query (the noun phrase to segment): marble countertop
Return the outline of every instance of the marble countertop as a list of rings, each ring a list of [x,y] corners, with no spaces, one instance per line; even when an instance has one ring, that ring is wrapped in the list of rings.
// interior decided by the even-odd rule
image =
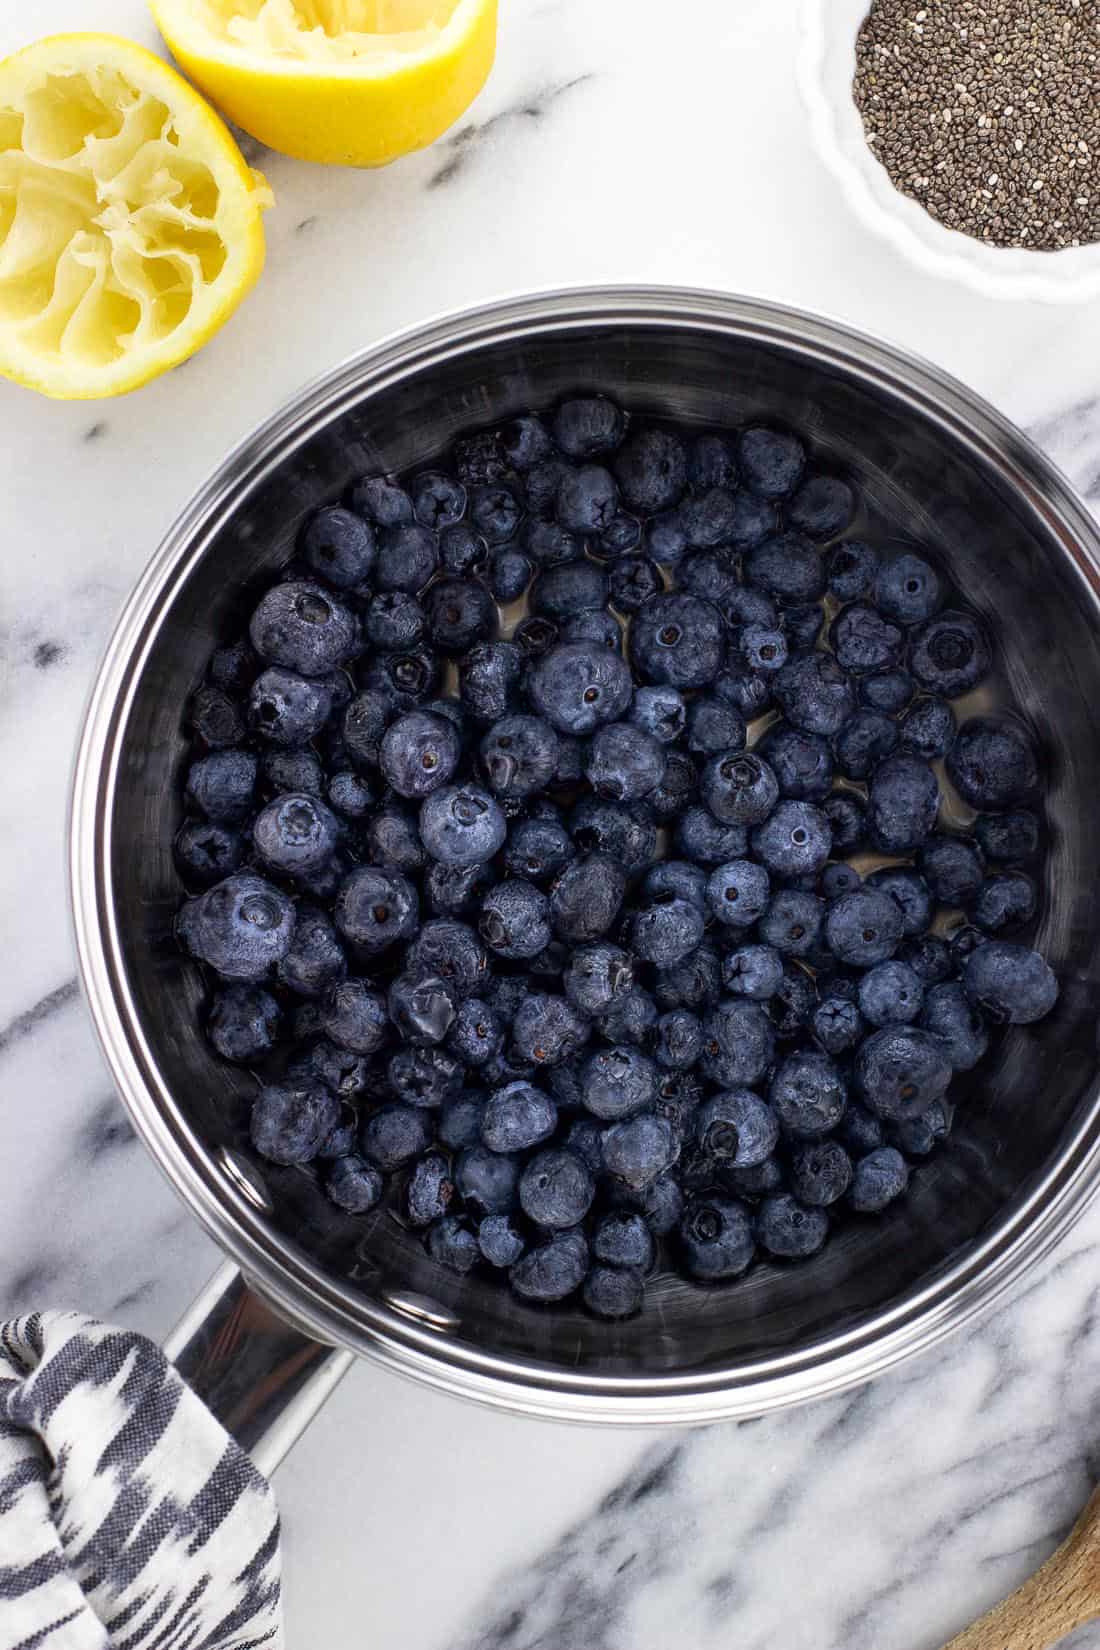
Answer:
[[[75,982],[62,867],[69,765],[85,692],[120,603],[170,521],[226,450],[308,379],[389,330],[512,289],[617,279],[698,284],[754,292],[834,314],[931,356],[1028,428],[1087,495],[1100,501],[1100,310],[996,305],[918,275],[855,223],[814,154],[792,76],[799,27],[796,0],[504,0],[499,65],[477,106],[436,148],[377,174],[324,170],[259,153],[276,195],[265,280],[235,320],[195,361],[132,398],[96,406],[51,404],[0,383],[0,445],[5,456],[0,599],[0,882],[0,1126],[6,1175],[0,1218],[0,1318],[36,1305],[72,1305],[162,1336],[219,1259],[135,1142],[97,1053]],[[291,1645],[449,1650],[745,1650],[780,1644],[787,1650],[931,1650],[1032,1568],[1067,1527],[1100,1468],[1100,1203],[1002,1310],[933,1353],[847,1398],[755,1422],[671,1435],[578,1431],[478,1411],[359,1366],[279,1473]],[[156,44],[143,0],[41,0],[0,17],[0,52],[43,32],[94,25]],[[1074,1641],[1100,1647],[1098,1629]]]

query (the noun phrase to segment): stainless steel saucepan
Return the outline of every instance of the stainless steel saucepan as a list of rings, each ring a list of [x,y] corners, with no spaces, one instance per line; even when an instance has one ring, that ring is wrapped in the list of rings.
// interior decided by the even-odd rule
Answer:
[[[80,970],[97,1031],[121,1096],[155,1161],[231,1260],[170,1345],[183,1370],[265,1468],[274,1465],[356,1354],[444,1390],[535,1416],[603,1422],[692,1424],[766,1411],[859,1384],[966,1323],[1053,1245],[1083,1208],[1100,1175],[1097,1027],[1100,938],[1097,810],[1100,797],[1100,534],[1084,505],[1028,440],[980,400],[934,368],[835,323],[760,302],[688,290],[612,288],[542,293],[431,322],[359,355],[301,394],[226,461],[168,534],[124,610],[95,687],[80,745],[72,806],[71,877]],[[217,1061],[197,1029],[202,983],[172,939],[180,890],[171,859],[187,745],[183,712],[216,640],[244,619],[263,579],[289,557],[304,515],[368,470],[396,471],[439,454],[455,435],[584,386],[604,391],[633,409],[708,427],[776,417],[808,433],[821,459],[857,474],[866,504],[860,533],[932,544],[1003,642],[1003,671],[1046,756],[1051,851],[1045,863],[1040,941],[1063,982],[1057,1013],[1038,1027],[1015,1029],[967,1088],[952,1137],[889,1220],[845,1229],[816,1260],[797,1268],[758,1267],[738,1286],[708,1292],[667,1275],[649,1286],[645,1314],[620,1326],[596,1323],[571,1306],[550,1313],[526,1307],[493,1282],[447,1275],[388,1214],[351,1221],[326,1203],[306,1170],[278,1170],[251,1157],[239,1123],[253,1079]]]

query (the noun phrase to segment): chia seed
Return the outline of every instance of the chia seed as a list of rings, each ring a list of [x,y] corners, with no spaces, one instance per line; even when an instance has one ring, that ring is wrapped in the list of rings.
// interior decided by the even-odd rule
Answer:
[[[858,37],[854,94],[868,141],[896,187],[946,226],[998,246],[1048,251],[1100,241],[1100,0],[873,0]]]

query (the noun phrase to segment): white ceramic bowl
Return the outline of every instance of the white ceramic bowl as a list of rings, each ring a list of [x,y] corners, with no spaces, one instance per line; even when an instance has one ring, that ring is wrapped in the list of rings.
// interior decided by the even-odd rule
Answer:
[[[942,225],[913,200],[896,189],[865,139],[862,120],[852,94],[857,33],[868,10],[869,0],[804,0],[802,41],[798,64],[799,84],[809,112],[816,147],[843,189],[846,199],[863,223],[925,272],[958,280],[986,297],[1060,303],[1079,302],[1100,295],[1100,244],[1048,252],[993,247]]]

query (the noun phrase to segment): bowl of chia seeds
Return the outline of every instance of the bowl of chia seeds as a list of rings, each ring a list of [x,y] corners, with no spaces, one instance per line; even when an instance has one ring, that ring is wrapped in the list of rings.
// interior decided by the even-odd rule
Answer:
[[[805,0],[799,78],[819,151],[861,220],[927,273],[955,279],[988,297],[1056,303],[1078,302],[1100,295],[1100,49],[1095,6],[1079,0],[876,0]]]

